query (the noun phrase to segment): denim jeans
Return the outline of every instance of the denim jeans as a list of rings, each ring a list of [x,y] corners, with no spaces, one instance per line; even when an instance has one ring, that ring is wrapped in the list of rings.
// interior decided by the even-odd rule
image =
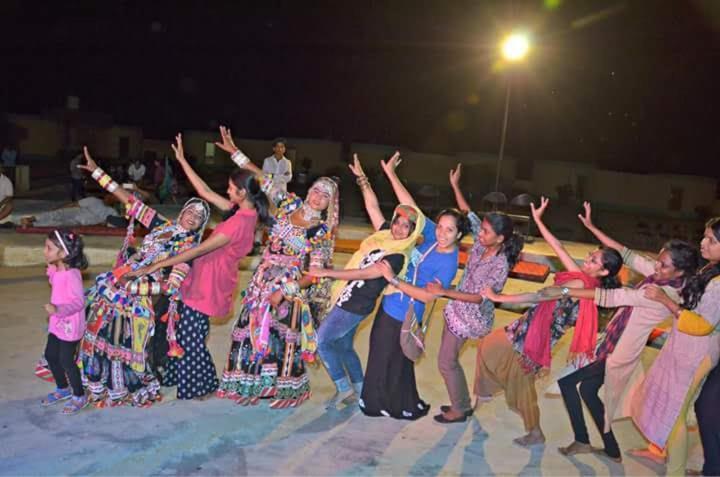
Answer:
[[[353,341],[358,325],[366,316],[351,313],[335,306],[323,321],[318,330],[318,352],[332,380],[337,383],[349,376],[351,383],[357,384],[363,382],[363,372],[360,360],[353,347]]]

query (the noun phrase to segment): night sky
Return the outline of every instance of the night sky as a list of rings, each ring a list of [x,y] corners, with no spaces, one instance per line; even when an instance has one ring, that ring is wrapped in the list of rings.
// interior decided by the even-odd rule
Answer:
[[[506,81],[511,74],[513,85],[507,154],[523,159],[552,159],[594,162],[605,168],[635,172],[677,172],[718,177],[720,82],[720,0],[584,1],[580,0],[488,1],[259,1],[195,2],[179,8],[179,2],[118,2],[114,1],[44,2],[1,0],[0,5],[0,111],[37,114],[63,106],[67,95],[79,96],[81,110],[111,113],[117,123],[143,126],[146,137],[168,139],[178,130],[190,128],[208,129],[228,123],[238,137],[271,138],[279,135],[390,144],[425,152],[450,153],[462,151],[494,152],[498,150]],[[525,27],[533,36],[534,48],[526,64],[512,69],[498,68],[498,39],[516,25]]]

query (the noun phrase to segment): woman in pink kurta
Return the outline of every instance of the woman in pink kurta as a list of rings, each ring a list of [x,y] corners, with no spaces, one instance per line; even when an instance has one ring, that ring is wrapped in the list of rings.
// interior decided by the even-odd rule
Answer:
[[[658,288],[649,288],[646,292],[647,296],[669,308],[675,317],[670,335],[649,372],[642,386],[632,398],[631,409],[632,418],[638,428],[651,443],[666,450],[668,457],[666,475],[685,475],[685,466],[687,459],[687,413],[707,374],[717,365],[720,358],[720,257],[720,219],[716,218],[708,222],[701,245],[701,255],[709,262],[691,281],[683,294],[682,306]],[[702,428],[704,424],[699,420],[698,425]]]
[[[210,189],[207,185],[191,168],[184,156],[181,135],[177,135],[173,148],[177,159],[199,195],[225,212],[225,219],[201,245],[134,273],[140,275],[192,260],[192,266],[179,289],[170,293],[179,293],[178,311],[180,318],[177,331],[177,347],[171,347],[168,354],[172,357],[162,384],[178,387],[177,394],[179,399],[202,399],[211,395],[217,388],[219,384],[215,367],[205,342],[209,333],[209,316],[225,316],[231,310],[233,294],[237,284],[239,263],[252,249],[255,228],[259,218],[266,223],[268,219],[268,200],[259,183],[252,173],[237,169],[228,179],[227,198],[221,196]]]

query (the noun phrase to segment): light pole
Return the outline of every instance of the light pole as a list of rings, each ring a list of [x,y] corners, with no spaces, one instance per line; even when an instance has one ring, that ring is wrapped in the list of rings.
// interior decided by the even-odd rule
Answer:
[[[504,59],[509,62],[519,62],[525,58],[529,50],[529,41],[526,35],[518,33],[514,33],[505,38],[501,45],[501,52]],[[511,77],[508,76],[507,81],[504,114],[501,136],[500,146],[496,170],[495,186],[494,190],[498,192],[503,157],[504,153],[509,116],[509,109],[511,93]]]

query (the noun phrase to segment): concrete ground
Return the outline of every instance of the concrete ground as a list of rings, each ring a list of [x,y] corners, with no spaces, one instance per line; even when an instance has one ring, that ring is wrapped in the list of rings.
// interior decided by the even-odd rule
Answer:
[[[321,405],[333,392],[333,385],[322,367],[310,368],[313,397],[298,409],[276,411],[268,409],[266,404],[248,408],[217,398],[204,402],[175,401],[173,389],[164,389],[165,401],[147,409],[130,408],[86,409],[74,416],[61,415],[58,408],[42,408],[38,401],[53,388],[33,375],[34,365],[43,350],[46,337],[46,320],[43,308],[50,294],[42,265],[22,267],[0,267],[0,419],[0,475],[476,475],[663,475],[664,467],[625,456],[623,464],[614,464],[589,454],[566,459],[555,449],[572,441],[568,417],[560,399],[540,396],[541,420],[548,444],[529,450],[513,445],[511,439],[524,433],[521,419],[507,408],[501,396],[482,407],[473,418],[462,424],[440,425],[431,420],[441,404],[447,403],[447,395],[435,362],[442,328],[442,300],[434,309],[428,336],[428,352],[415,368],[421,396],[433,405],[429,416],[414,422],[365,417],[354,407],[328,412]],[[232,319],[219,319],[211,328],[209,347],[220,372],[228,349]],[[622,449],[641,447],[645,442],[627,419],[614,425]],[[366,320],[354,342],[364,362],[366,357],[371,320]],[[468,343],[461,359],[470,384],[474,370],[475,343]],[[696,468],[702,460],[697,433],[690,432],[691,464]],[[557,346],[553,374],[562,367],[569,342],[569,335]],[[536,288],[540,285],[510,279],[505,291],[518,292]],[[503,326],[518,315],[499,310],[496,326]],[[85,273],[86,283],[108,267],[96,265]],[[583,256],[589,246],[574,245],[573,255]],[[250,277],[250,270],[242,270],[239,284],[243,287]],[[549,377],[537,383],[540,392],[554,381]],[[595,428],[590,424],[591,440],[596,444],[601,443]],[[644,357],[646,366],[657,352],[647,349]],[[338,256],[338,265],[342,265],[348,256]],[[0,241],[8,242],[8,235],[2,234]]]

